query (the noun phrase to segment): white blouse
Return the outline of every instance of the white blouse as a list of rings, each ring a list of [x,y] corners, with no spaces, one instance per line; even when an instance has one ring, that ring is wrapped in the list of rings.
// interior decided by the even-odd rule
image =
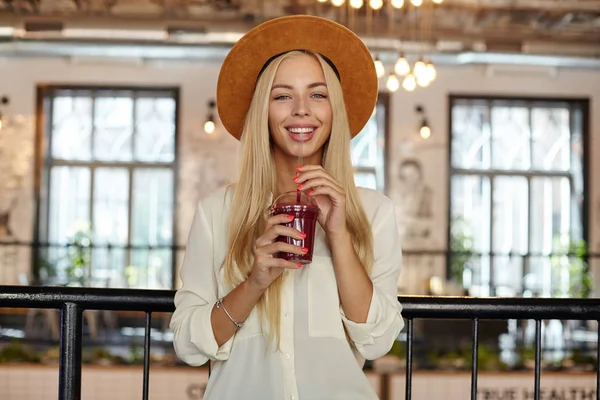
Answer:
[[[401,263],[401,253],[394,206],[388,198],[374,190],[359,188],[359,195],[373,231],[375,260],[370,277],[375,285],[366,323],[356,323],[346,318],[340,304],[330,251],[327,247],[323,229],[317,224],[313,262],[298,269],[285,271],[281,313],[281,328],[280,347],[277,351],[267,344],[267,334],[263,335],[256,308],[252,311],[242,327],[225,343],[219,348],[214,337],[210,319],[211,311],[219,297],[224,297],[229,291],[224,284],[221,266],[227,249],[226,223],[234,189],[223,188],[199,202],[189,235],[188,244],[181,271],[182,286],[175,295],[176,310],[173,314],[170,327],[174,332],[174,347],[178,357],[189,365],[200,366],[211,360],[215,361],[205,394],[206,400],[336,400],[369,400],[378,398],[362,369],[365,359],[375,359],[387,353],[403,327],[402,308],[397,299],[397,288]],[[345,336],[344,325],[357,350],[352,349]]]

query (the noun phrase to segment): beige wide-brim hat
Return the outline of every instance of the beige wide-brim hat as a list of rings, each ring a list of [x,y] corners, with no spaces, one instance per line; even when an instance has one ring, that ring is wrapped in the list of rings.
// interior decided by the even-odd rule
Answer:
[[[371,116],[377,101],[378,83],[374,62],[369,50],[358,36],[342,25],[328,19],[306,15],[295,15],[273,19],[259,25],[248,32],[234,45],[223,62],[218,79],[217,88],[217,107],[220,118],[227,131],[240,140],[246,115],[249,109],[257,78],[263,67],[272,57],[294,50],[305,50],[320,54],[328,58],[338,70],[349,120],[350,130],[353,137],[361,131]]]

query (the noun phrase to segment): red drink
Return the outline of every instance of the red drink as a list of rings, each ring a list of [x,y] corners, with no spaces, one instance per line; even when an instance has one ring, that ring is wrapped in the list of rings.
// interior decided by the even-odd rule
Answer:
[[[288,198],[284,198],[282,195],[271,208],[271,215],[286,214],[295,217],[292,221],[283,225],[293,228],[306,234],[305,238],[301,240],[294,239],[287,236],[281,236],[277,238],[277,241],[285,242],[290,244],[308,249],[308,252],[302,255],[284,252],[277,253],[276,257],[295,262],[306,264],[312,262],[313,254],[314,240],[316,225],[320,210],[317,205],[312,202],[290,202]]]

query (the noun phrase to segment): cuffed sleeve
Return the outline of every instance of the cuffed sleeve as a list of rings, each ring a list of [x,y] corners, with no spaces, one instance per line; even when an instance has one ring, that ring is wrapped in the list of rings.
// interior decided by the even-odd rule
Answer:
[[[372,224],[374,243],[374,263],[370,276],[373,283],[373,292],[367,318],[364,323],[357,323],[347,319],[340,306],[341,317],[349,336],[361,356],[368,360],[372,360],[387,354],[404,326],[404,321],[401,314],[402,307],[397,298],[397,290],[401,267],[402,257],[394,207],[392,201],[386,198],[375,214]]]
[[[180,273],[182,285],[175,295],[175,310],[170,323],[170,327],[174,333],[173,343],[177,356],[186,363],[194,366],[203,365],[209,360],[224,360],[228,359],[235,335],[219,347],[215,339],[211,322],[211,312],[217,300],[218,292],[216,272],[214,267],[213,236],[211,226],[201,203],[199,203],[190,230],[186,251]]]

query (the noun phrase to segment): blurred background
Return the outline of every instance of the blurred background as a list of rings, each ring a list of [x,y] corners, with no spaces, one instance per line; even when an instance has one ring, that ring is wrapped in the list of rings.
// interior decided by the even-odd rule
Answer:
[[[380,96],[370,122],[351,144],[357,184],[381,191],[395,202],[404,255],[398,295],[534,297],[598,297],[600,275],[600,1],[594,0],[67,0],[0,0],[0,285],[47,285],[139,289],[177,289],[178,273],[197,200],[236,179],[238,142],[222,128],[215,105],[215,87],[220,66],[229,49],[246,31],[269,18],[306,12],[335,20],[357,32],[371,50],[380,80]],[[58,312],[0,308],[0,362],[54,363],[58,352]],[[139,340],[143,335],[143,313],[85,311],[86,363],[139,364]],[[544,327],[547,367],[588,369],[590,359],[585,350],[597,346],[596,324],[555,321]],[[525,320],[490,324],[482,334],[489,348],[489,370],[526,369],[533,332]],[[470,349],[470,325],[431,321],[416,327],[422,348],[418,361],[423,370],[442,367],[460,372],[466,355],[444,348],[465,338]],[[169,315],[153,319],[153,362],[168,367],[178,364],[170,344]],[[391,350],[388,369],[401,368],[393,360],[403,360],[402,344]],[[201,385],[181,398],[201,398]],[[0,365],[0,384],[10,381]]]

